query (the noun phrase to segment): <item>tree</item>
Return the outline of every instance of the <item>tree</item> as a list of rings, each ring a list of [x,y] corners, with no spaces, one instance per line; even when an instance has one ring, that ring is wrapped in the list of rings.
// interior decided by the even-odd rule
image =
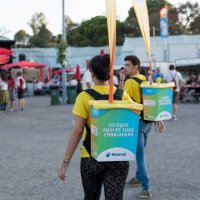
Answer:
[[[62,40],[59,45],[57,47],[58,51],[57,52],[57,58],[56,62],[62,65],[63,65],[63,62],[66,58],[66,52],[65,54],[66,45]]]
[[[107,22],[107,18],[104,16],[97,16],[89,20],[83,21],[80,25],[73,29],[72,30],[68,30],[67,38],[68,40],[68,44],[72,46],[101,46],[108,45],[108,39]],[[124,40],[123,23],[117,20],[116,24],[117,34],[117,45],[122,45]]]
[[[37,13],[34,15],[32,17],[31,21],[29,23],[30,27],[31,27],[33,32],[33,36],[31,36],[29,42],[31,47],[49,47],[53,46],[55,42],[54,39],[53,34],[48,30],[47,25],[47,24],[44,13],[40,12],[42,13]]]
[[[46,19],[45,18],[45,14],[41,12],[39,13],[35,13],[32,17],[30,22],[28,22],[29,26],[32,28],[33,34],[33,35],[37,35],[38,34],[40,29],[42,25],[47,25]]]
[[[154,26],[155,27],[156,33],[156,35],[159,35],[160,31],[160,10],[165,6],[165,2],[162,0],[147,0],[147,4],[149,17],[150,28],[151,30]],[[139,26],[134,9],[131,7],[128,13],[129,13],[129,15],[125,21],[124,23],[125,31],[126,35],[131,36],[137,37],[141,36],[141,32]],[[152,36],[152,31],[151,34]],[[169,4],[168,2],[167,4]]]
[[[30,37],[26,31],[24,30],[19,30],[14,36],[14,38],[16,42],[17,43],[15,43],[17,47],[24,47],[28,45],[28,42]]]
[[[199,16],[198,16],[194,19],[195,20],[190,23],[190,28],[189,29],[191,34],[200,34],[200,25],[199,27],[200,23],[200,13]]]
[[[188,2],[184,3],[186,4],[181,4],[179,8],[178,7],[178,12],[180,17],[180,21],[181,21],[183,25],[182,28],[182,32],[185,34],[191,34],[190,31],[190,25],[192,22],[194,27],[194,25],[193,21],[196,17],[197,19],[196,23],[197,21],[198,23],[198,17],[200,14],[200,9],[198,3],[196,3],[192,4],[192,3],[188,1]]]
[[[65,19],[65,24],[67,28],[66,32],[71,31],[79,26],[78,25],[78,24],[73,22],[69,16],[66,16]]]

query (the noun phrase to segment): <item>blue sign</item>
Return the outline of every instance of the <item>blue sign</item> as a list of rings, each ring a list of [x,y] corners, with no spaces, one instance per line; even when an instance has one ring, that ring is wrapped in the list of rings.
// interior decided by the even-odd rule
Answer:
[[[160,18],[160,35],[163,39],[164,38],[168,37],[168,21],[167,17],[162,17],[164,18]]]

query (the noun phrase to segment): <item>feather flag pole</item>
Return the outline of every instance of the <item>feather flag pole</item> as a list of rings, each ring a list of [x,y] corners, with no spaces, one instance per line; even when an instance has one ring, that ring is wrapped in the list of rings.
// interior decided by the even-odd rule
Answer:
[[[113,79],[113,71],[115,58],[116,42],[116,0],[106,0],[107,19],[108,33],[109,42],[110,58],[110,77],[109,98],[109,103],[112,103],[113,101],[113,84],[114,86]]]
[[[149,20],[148,11],[147,9],[146,0],[133,0],[133,5],[136,15],[139,25],[144,41],[147,55],[148,57],[149,62],[150,80],[150,84],[152,84],[152,61],[151,56],[150,41],[150,37]]]

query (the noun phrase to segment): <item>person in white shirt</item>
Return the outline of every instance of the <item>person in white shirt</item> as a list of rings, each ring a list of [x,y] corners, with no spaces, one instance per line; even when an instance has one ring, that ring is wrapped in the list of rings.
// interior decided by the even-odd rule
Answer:
[[[35,96],[40,95],[41,95],[43,91],[44,82],[43,84],[41,81],[37,81],[35,84],[34,89],[34,95],[37,95]]]
[[[176,71],[175,67],[176,66],[172,64],[169,66],[169,70],[168,72],[165,76],[164,75],[163,82],[171,82],[175,81],[175,87],[173,91],[173,114],[172,118],[173,120],[177,120],[177,115],[176,117],[177,111],[177,106],[179,99],[179,93],[181,89],[182,85],[182,77],[180,73]]]
[[[24,93],[26,87],[26,83],[23,77],[22,78],[22,73],[20,72],[17,73],[16,86],[18,94],[19,105],[19,109],[22,111],[23,111],[25,106]]]
[[[83,90],[90,89],[94,84],[92,80],[91,74],[88,68],[87,71],[84,73],[83,78],[82,84]]]

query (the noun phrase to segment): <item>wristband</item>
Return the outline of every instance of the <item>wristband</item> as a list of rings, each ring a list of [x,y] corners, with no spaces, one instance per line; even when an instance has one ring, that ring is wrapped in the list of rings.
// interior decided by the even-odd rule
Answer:
[[[66,157],[64,157],[63,163],[69,163],[70,161],[70,159]]]

